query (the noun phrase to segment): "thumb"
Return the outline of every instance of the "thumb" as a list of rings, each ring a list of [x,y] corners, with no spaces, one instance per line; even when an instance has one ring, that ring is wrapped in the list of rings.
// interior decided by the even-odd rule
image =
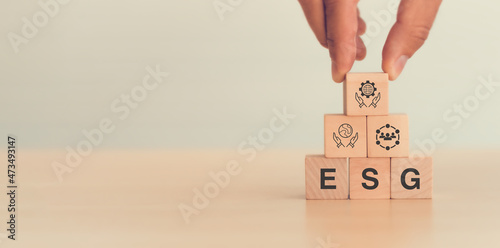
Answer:
[[[394,80],[400,75],[408,59],[412,57],[415,52],[423,45],[428,36],[433,23],[438,11],[441,0],[402,0],[399,7],[397,20],[389,34],[382,53],[382,67],[383,71],[389,74],[389,79]]]

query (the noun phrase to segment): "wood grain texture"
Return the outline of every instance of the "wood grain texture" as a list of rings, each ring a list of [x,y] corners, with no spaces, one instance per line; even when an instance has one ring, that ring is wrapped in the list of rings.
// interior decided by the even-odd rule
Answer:
[[[345,82],[343,84],[344,106],[344,114],[351,116],[358,116],[363,115],[367,116],[372,115],[388,115],[389,111],[389,91],[388,74],[384,73],[347,73]]]
[[[367,157],[366,128],[366,116],[349,116],[337,114],[326,114],[324,117],[324,152],[326,157],[331,158],[360,157]]]
[[[426,157],[424,158],[415,159],[403,158],[391,158],[391,198],[396,199],[425,198],[432,198],[433,184],[433,161],[431,157]]]
[[[349,169],[350,199],[389,199],[391,194],[391,181],[390,158],[351,158],[349,161]]]
[[[347,173],[348,169],[347,164],[347,158],[327,158],[322,155],[306,155],[305,162],[305,173],[306,195],[306,199],[310,200],[319,199],[348,199],[348,177]]]
[[[377,116],[367,116],[367,143],[368,157],[409,157],[409,127],[408,116],[403,114],[397,114],[399,115]]]

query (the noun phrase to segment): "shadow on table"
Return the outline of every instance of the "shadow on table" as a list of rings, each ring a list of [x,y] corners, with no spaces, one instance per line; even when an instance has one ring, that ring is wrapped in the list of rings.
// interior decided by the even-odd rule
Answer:
[[[320,240],[326,241],[328,237],[333,244],[329,247],[336,247],[335,244],[344,247],[356,246],[379,247],[386,247],[406,245],[410,244],[421,247],[424,247],[432,241],[432,200],[308,200],[306,203],[306,229],[309,237],[322,245]]]

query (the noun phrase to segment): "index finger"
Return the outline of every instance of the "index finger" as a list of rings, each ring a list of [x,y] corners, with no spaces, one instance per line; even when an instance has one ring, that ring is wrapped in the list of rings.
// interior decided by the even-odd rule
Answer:
[[[357,8],[358,0],[324,0],[326,21],[327,44],[332,62],[332,77],[335,82],[341,82],[344,80],[346,73],[350,71],[356,58],[356,47],[358,27],[358,21]]]

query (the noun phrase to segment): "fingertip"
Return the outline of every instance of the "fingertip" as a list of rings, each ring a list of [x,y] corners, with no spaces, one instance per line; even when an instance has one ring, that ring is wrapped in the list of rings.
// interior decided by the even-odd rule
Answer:
[[[344,81],[345,75],[344,76],[332,74],[332,78],[335,83],[342,83]]]
[[[332,77],[333,81],[337,83],[341,83],[344,81],[346,73],[350,71],[350,67],[348,68],[342,66],[338,66],[340,65],[334,61],[332,61]]]
[[[334,81],[339,83],[343,81],[346,73],[350,71],[355,61],[356,57],[356,42],[353,38],[354,44],[342,43],[333,45],[333,43],[329,45],[330,56],[332,64],[332,76]]]
[[[363,60],[366,56],[367,51],[366,50],[366,46],[365,46],[363,41],[358,35],[356,42],[356,60],[361,61],[359,60]]]
[[[366,50],[362,51],[361,51],[356,54],[356,61],[360,61],[364,60],[364,59],[366,56]]]
[[[409,58],[408,56],[404,55],[402,55],[396,60],[393,66],[393,73],[391,81],[392,80],[396,80],[399,76],[403,70]]]
[[[388,73],[389,78],[390,82],[395,80],[399,77],[403,70],[409,58],[409,57],[405,55],[400,55],[397,59],[393,59],[385,62],[383,62],[383,68],[382,68],[384,72]]]
[[[367,26],[364,20],[360,17],[358,17],[358,26],[357,35],[361,36],[362,35],[366,32]]]
[[[357,50],[356,39],[358,30],[357,19],[358,19],[357,6],[358,0],[351,1],[337,0],[324,0],[326,23],[326,34],[332,65],[332,80],[340,84],[344,80],[346,73],[349,72],[355,61],[357,56]],[[360,55],[362,55],[362,51],[360,51]]]

